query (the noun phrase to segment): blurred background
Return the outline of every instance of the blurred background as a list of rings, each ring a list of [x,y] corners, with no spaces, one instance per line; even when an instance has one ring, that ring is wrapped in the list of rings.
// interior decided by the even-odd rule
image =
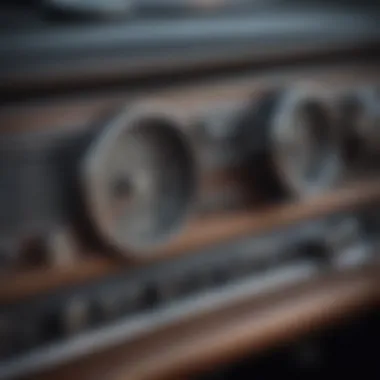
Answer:
[[[358,373],[365,378],[380,374],[376,346],[380,339],[379,320],[380,283],[379,259],[380,207],[380,2],[365,0],[5,0],[0,3],[0,379],[162,380],[167,379],[197,379],[202,380],[267,378]]]

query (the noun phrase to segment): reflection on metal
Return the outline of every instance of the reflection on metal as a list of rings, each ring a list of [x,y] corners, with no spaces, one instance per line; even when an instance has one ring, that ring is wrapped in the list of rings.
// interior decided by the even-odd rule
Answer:
[[[83,300],[78,298],[74,298],[65,306],[63,310],[62,327],[64,334],[69,336],[77,334],[84,330],[88,324],[90,317],[90,312],[88,303],[85,299]]]
[[[374,250],[373,242],[369,242],[370,239],[366,236],[362,225],[357,218],[349,217],[331,226],[326,236],[325,241],[326,246],[329,251],[331,256],[331,260],[336,267],[341,268],[345,268],[355,266],[367,261],[370,257]]]

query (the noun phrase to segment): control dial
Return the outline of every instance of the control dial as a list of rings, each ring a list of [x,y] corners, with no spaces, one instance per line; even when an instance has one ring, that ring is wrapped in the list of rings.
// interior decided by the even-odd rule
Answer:
[[[264,176],[271,176],[271,181],[287,193],[297,196],[306,196],[320,192],[332,187],[341,179],[344,167],[341,151],[341,146],[337,134],[336,119],[334,107],[327,95],[305,88],[296,88],[291,90],[279,91],[274,91],[264,95],[261,99],[248,114],[244,121],[246,128],[251,128],[251,139],[256,141],[253,151],[260,153],[265,162],[259,164],[265,166]]]
[[[134,110],[127,110],[115,119],[98,135],[90,146],[81,166],[81,182],[90,220],[101,239],[124,254],[133,255],[140,255],[148,249],[165,242],[182,224],[190,211],[196,188],[196,170],[192,152],[179,122],[163,110],[149,109],[145,107],[139,107]]]

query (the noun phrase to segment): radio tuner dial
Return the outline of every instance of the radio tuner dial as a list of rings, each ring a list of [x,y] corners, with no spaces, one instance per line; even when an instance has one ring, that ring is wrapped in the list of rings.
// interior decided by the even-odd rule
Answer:
[[[81,165],[81,182],[84,201],[87,208],[90,223],[100,240],[124,255],[141,256],[147,254],[148,250],[166,242],[181,226],[188,216],[196,190],[196,169],[192,151],[178,121],[171,115],[162,110],[151,109],[141,106],[124,112],[109,123],[90,145]]]
[[[253,146],[254,156],[261,156],[261,161],[253,161],[253,165],[262,165],[261,177],[267,177],[271,186],[279,189],[283,192],[299,197],[303,197],[318,193],[335,186],[342,177],[344,166],[342,157],[341,146],[337,133],[336,116],[334,107],[328,96],[307,88],[296,88],[288,90],[267,92],[242,119],[247,128],[251,128],[250,137],[255,141]]]

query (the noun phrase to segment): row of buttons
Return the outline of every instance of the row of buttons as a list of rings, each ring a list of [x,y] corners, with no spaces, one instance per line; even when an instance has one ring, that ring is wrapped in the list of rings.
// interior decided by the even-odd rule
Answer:
[[[251,242],[245,240],[236,242],[227,247],[221,247],[213,252],[199,256],[199,263],[196,257],[181,267],[160,268],[150,276],[136,275],[134,281],[127,277],[121,279],[110,285],[99,284],[93,289],[82,291],[77,289],[52,301],[43,299],[37,306],[35,304],[23,305],[13,311],[4,310],[0,319],[0,357],[5,358],[26,352],[50,343],[62,341],[83,332],[89,331],[129,318],[153,311],[189,297],[198,295],[210,290],[225,286],[235,281],[262,273],[286,262],[291,263],[294,259],[305,258],[312,259],[324,266],[331,264],[325,247],[322,243],[321,229],[316,228],[314,239],[311,233],[307,233],[307,240],[302,234],[296,238],[289,236],[287,240],[292,240],[292,244],[284,244],[286,234],[273,242],[271,237],[266,241],[259,238],[251,238]],[[205,256],[213,256],[212,260],[204,261]]]
[[[255,255],[243,258],[233,258],[234,253],[233,248],[230,253],[231,258],[185,270],[174,271],[151,281],[142,281],[134,284],[127,281],[111,288],[107,289],[101,286],[93,292],[86,294],[75,294],[52,305],[47,304],[35,313],[32,306],[29,313],[23,308],[15,313],[4,313],[0,330],[1,343],[0,348],[0,357],[7,357],[27,351],[36,347],[68,338],[85,331],[89,331],[98,327],[126,318],[141,314],[216,287],[220,287],[245,276],[249,276],[273,266],[273,262],[268,255],[268,260],[258,259]]]

